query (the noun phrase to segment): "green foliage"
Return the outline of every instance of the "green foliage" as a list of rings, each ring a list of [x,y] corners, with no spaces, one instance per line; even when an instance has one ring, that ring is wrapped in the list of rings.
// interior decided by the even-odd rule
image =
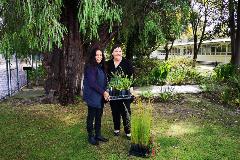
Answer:
[[[159,83],[160,85],[164,84],[165,81],[170,71],[171,67],[167,62],[162,62],[161,64],[153,68],[153,71],[152,69],[150,76],[151,74],[151,83],[158,85]]]
[[[172,92],[161,92],[163,93],[159,93],[158,95],[161,101],[165,102],[169,100],[172,96]]]
[[[219,99],[219,101],[229,105],[239,107],[240,105],[240,76],[236,67],[235,67],[230,64],[226,64],[224,65],[220,65],[215,68],[212,76],[207,80],[205,80],[205,84],[204,82],[201,87],[202,87],[203,91],[204,91],[210,94],[214,94],[217,99]]]
[[[131,143],[134,144],[139,144],[140,146],[149,147],[150,147],[151,143],[151,135],[152,119],[153,121],[152,114],[152,106],[150,102],[149,103],[145,105],[140,100],[132,107],[131,124]]]
[[[150,100],[154,98],[154,94],[150,91],[149,90],[147,91],[143,91],[140,95],[142,99]]]
[[[170,59],[169,58],[168,62],[171,66],[171,70],[167,78],[167,82],[170,84],[193,84],[200,83],[202,78],[202,77],[198,71],[194,68],[192,66],[192,60],[189,58],[181,57],[178,57]]]
[[[110,7],[107,0],[96,0],[92,1],[87,0],[83,0],[80,4],[78,15],[78,18],[80,26],[80,30],[85,36],[91,38],[89,39],[95,38],[99,38],[98,31],[99,26],[104,22],[110,23],[109,24],[110,28],[109,27],[109,32],[113,31],[112,30],[112,27],[114,22],[120,22],[121,20],[122,11],[120,7],[117,5],[112,4]]]
[[[133,80],[131,76],[130,79],[128,76],[123,74],[123,72],[119,73],[119,72],[114,73],[116,74],[112,73],[112,77],[110,82],[109,82],[108,86],[114,90],[129,90],[132,84],[133,84]]]
[[[140,34],[141,45],[142,50],[146,49],[153,44],[150,43],[156,44],[155,45],[164,43],[165,41],[162,31],[162,29],[158,26],[160,26],[160,22],[161,16],[156,12],[152,11],[145,17],[144,22],[144,26],[142,34]]]
[[[151,84],[150,74],[152,69],[158,65],[159,63],[160,65],[160,61],[158,60],[151,59],[147,58],[142,58],[140,59],[136,59],[136,61],[134,61],[135,71],[134,79],[135,77],[134,85],[137,86],[146,86]]]
[[[196,70],[197,69],[192,67],[192,60],[188,58],[180,57],[176,58],[172,58],[165,62],[162,62],[158,60],[155,60],[151,59],[147,60],[143,59],[144,60],[135,63],[136,67],[136,70],[135,85],[139,86],[150,85],[163,85],[164,83],[171,84],[198,84],[202,82],[203,80],[203,76]]]
[[[0,51],[7,56],[16,52],[20,55],[25,55],[32,54],[29,52],[47,52],[52,51],[53,47],[56,46],[60,49],[62,47],[63,37],[68,33],[68,28],[63,25],[63,20],[60,20],[62,13],[64,6],[63,0],[23,0],[16,0],[12,1],[0,0],[1,8],[0,17],[2,17],[2,23],[0,31],[1,33],[0,40]],[[115,22],[121,22],[121,17],[122,11],[118,5],[114,4],[109,5],[109,1],[105,0],[97,0],[93,1],[85,0],[79,2],[79,6],[73,6],[75,7],[79,7],[78,17],[80,26],[80,32],[84,35],[86,39],[91,40],[94,38],[99,38],[98,33],[99,26],[105,24],[109,29],[110,33]]]
[[[184,57],[178,56],[180,57],[176,57],[168,59],[167,62],[171,65],[172,69],[178,69],[180,67],[184,68],[185,67],[191,67],[193,63],[192,59]]]
[[[229,64],[218,65],[214,70],[216,75],[215,75],[217,80],[221,80],[220,81],[229,79],[232,75],[233,76],[236,71],[236,67],[233,65],[229,63]]]
[[[45,0],[37,1],[39,0],[29,0],[25,1],[18,0],[14,1],[1,1],[2,7],[1,17],[3,17],[3,24],[1,31],[1,45],[0,43],[1,52],[5,54],[13,54],[15,50],[19,53],[28,54],[30,50],[47,51],[52,50],[53,46],[56,45],[61,48],[62,43],[62,39],[67,30],[60,22],[60,18],[61,10],[63,4],[62,0],[55,0],[51,1]]]
[[[46,77],[47,75],[45,69],[42,65],[40,65],[36,68],[38,69],[34,69],[29,72],[29,77],[30,81],[34,81],[39,80],[43,81]]]
[[[167,78],[167,82],[170,84],[197,84],[201,82],[202,78],[202,77],[198,71],[195,70],[197,69],[190,67],[186,67],[186,66],[184,67],[180,67],[176,69],[172,69]]]

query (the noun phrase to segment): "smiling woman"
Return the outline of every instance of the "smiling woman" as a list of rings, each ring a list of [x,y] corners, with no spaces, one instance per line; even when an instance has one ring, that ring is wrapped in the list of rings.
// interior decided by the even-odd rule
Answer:
[[[101,49],[98,47],[91,49],[89,60],[85,67],[84,77],[84,81],[83,83],[84,87],[83,92],[83,97],[88,107],[87,124],[88,140],[90,144],[97,145],[99,144],[98,140],[99,141],[107,142],[108,140],[105,138],[101,136],[101,119],[103,112],[104,103],[104,99],[107,100],[109,96],[108,92],[106,92],[107,80],[104,67],[105,58],[103,53]],[[95,130],[95,135],[94,137],[93,131],[93,127]]]

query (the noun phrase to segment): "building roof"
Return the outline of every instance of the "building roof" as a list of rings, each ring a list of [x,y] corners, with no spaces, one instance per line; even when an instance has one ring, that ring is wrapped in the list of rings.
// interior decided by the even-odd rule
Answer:
[[[225,42],[229,42],[232,40],[229,38],[224,38],[222,39],[216,39],[203,41],[202,44],[214,43]],[[192,45],[195,43],[193,42],[186,42],[180,43],[182,42],[178,43],[180,42],[176,43],[174,43],[173,46],[179,46]]]

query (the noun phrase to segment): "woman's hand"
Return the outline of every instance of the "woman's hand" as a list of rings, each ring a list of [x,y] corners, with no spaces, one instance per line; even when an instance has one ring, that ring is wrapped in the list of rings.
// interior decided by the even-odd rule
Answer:
[[[103,95],[105,100],[108,101],[109,101],[109,99],[110,97],[108,92],[106,90]]]

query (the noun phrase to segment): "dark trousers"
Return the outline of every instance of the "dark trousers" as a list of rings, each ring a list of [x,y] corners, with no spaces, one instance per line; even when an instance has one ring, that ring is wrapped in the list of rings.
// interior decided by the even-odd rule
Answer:
[[[124,129],[125,133],[128,134],[130,133],[130,120],[131,114],[130,105],[130,101],[128,100],[117,100],[115,101],[110,101],[110,103],[112,114],[114,126],[114,130],[120,130],[121,121],[121,117],[122,117]]]
[[[87,124],[87,129],[88,135],[89,137],[94,136],[93,129],[95,129],[95,136],[100,136],[101,134],[101,119],[103,112],[103,107],[101,108],[96,108],[89,106],[88,107]]]

